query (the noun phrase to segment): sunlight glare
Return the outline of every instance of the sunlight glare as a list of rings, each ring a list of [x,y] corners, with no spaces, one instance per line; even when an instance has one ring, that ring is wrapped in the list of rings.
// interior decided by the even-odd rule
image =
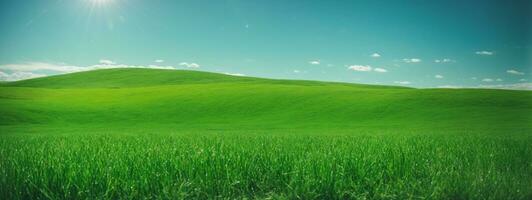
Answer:
[[[113,0],[89,0],[92,1],[93,4],[101,5],[105,5],[111,2]]]

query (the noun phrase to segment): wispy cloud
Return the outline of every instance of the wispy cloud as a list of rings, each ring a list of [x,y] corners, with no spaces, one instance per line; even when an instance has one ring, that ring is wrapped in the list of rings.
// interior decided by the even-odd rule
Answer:
[[[183,66],[184,66],[188,68],[199,68],[200,66],[199,64],[195,63],[194,63],[183,62],[178,65]]]
[[[438,75],[440,74],[433,76],[438,79],[442,79],[445,77],[442,75]]]
[[[62,73],[71,72],[82,71],[86,69],[82,67],[81,67],[62,64],[56,64],[40,62],[26,62],[28,63],[12,64],[0,65],[0,70],[20,71],[24,72],[45,71],[59,72]]]
[[[368,65],[351,65],[346,67],[350,70],[362,72],[370,72],[372,71],[380,73],[385,73],[389,71],[383,68],[374,68]]]
[[[495,81],[500,82],[504,80],[500,78],[498,78],[494,79],[490,78],[485,78],[480,81],[485,82],[493,82]]]
[[[411,84],[411,82],[409,81],[395,81],[394,83],[398,84],[407,85]]]
[[[484,88],[499,89],[518,90],[532,90],[532,83],[516,83],[514,84],[506,84],[488,85],[481,85],[477,87],[479,88]]]
[[[165,61],[161,59],[158,59],[153,62],[157,63],[161,63],[165,62]]]
[[[517,75],[524,75],[524,73],[513,69],[508,70],[506,72],[510,74]]]
[[[464,86],[448,85],[438,86],[438,88],[451,88],[455,89],[466,88],[476,88],[493,89],[497,89],[516,90],[532,90],[532,83],[517,83],[515,84],[503,84],[487,85],[469,86]]]
[[[480,55],[488,55],[489,56],[494,55],[494,52],[492,51],[488,51],[485,50],[481,51],[476,51],[475,54]]]
[[[382,56],[378,53],[374,53],[370,55],[370,56],[374,58],[378,58]]]
[[[433,61],[436,63],[444,63],[457,62],[453,60],[448,58],[443,58],[445,59],[437,59]]]
[[[441,88],[452,89],[456,89],[463,88],[463,86],[451,85],[443,85],[441,86],[437,86],[437,88]]]
[[[417,58],[406,58],[401,60],[404,62],[407,63],[418,63],[422,61],[421,59]]]
[[[383,73],[388,72],[386,69],[382,68],[375,68],[374,71],[376,72]]]
[[[136,68],[143,68],[158,69],[175,69],[175,67],[171,66],[167,66],[153,65],[149,65],[146,67],[139,66],[141,67],[136,66],[138,67]],[[127,68],[128,68],[128,66],[124,67]]]
[[[113,61],[105,59],[101,59],[99,62],[100,64],[109,65],[114,65],[117,64]]]
[[[117,64],[114,62],[107,60],[105,61],[100,61],[99,64],[84,67],[68,65],[64,64],[58,64],[38,62],[31,62],[19,64],[14,64],[0,65],[0,69],[2,73],[0,79],[6,81],[13,81],[39,77],[50,75],[62,74],[69,73],[78,72],[101,69],[122,68],[138,68],[161,69],[175,69],[175,67],[171,66],[150,65],[146,66],[140,65],[135,65]]]
[[[237,73],[225,73],[226,75],[237,76],[247,76],[245,74]]]
[[[315,60],[313,61],[309,61],[309,64],[314,65],[320,65],[320,61],[319,60]]]
[[[135,68],[154,69],[176,69],[172,66],[168,66],[150,65],[146,66],[140,65],[130,65],[122,64],[108,65],[104,65],[98,64],[100,65],[94,65],[86,67],[85,66],[83,71],[96,70],[101,69],[105,69],[124,68]]]
[[[46,76],[47,75],[33,73],[31,72],[19,72],[7,73],[0,71],[0,81],[15,81],[28,79],[42,77]]]
[[[366,66],[362,65],[352,65],[348,67],[348,69],[356,71],[367,72],[371,71],[372,69],[372,67],[367,65]]]

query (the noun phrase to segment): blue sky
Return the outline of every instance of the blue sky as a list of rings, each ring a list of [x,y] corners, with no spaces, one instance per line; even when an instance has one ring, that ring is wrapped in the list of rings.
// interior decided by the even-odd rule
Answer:
[[[289,79],[303,79],[391,85],[405,85],[413,87],[510,87],[525,88],[530,87],[532,68],[532,1],[455,1],[451,0],[439,1],[283,1],[279,0],[261,1],[145,0],[2,0],[0,4],[0,80],[12,80],[92,69],[116,67],[142,67],[198,70],[241,75]]]

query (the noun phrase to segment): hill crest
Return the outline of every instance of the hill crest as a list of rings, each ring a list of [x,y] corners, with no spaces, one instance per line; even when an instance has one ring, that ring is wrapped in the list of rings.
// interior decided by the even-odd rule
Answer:
[[[375,85],[336,82],[330,82],[306,80],[293,80],[273,79],[231,75],[218,73],[188,70],[145,69],[133,68],[117,68],[115,69],[103,69],[80,72],[57,75],[24,80],[12,82],[6,82],[0,85],[15,87],[59,88],[111,88],[134,87],[146,87],[170,85],[195,84],[216,83],[233,83],[266,84],[306,85],[342,85],[354,87],[369,88],[377,89],[378,88],[405,88],[407,87]]]

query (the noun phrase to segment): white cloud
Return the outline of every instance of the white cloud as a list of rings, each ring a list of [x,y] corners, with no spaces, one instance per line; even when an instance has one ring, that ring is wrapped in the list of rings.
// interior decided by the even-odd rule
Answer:
[[[445,63],[456,62],[454,60],[447,58],[443,58],[445,59],[437,59],[433,62],[438,63]]]
[[[172,66],[165,66],[153,65],[143,66],[139,65],[109,64],[98,64],[85,67],[73,66],[62,64],[56,64],[36,62],[28,62],[30,63],[0,65],[0,70],[6,70],[11,73],[3,72],[0,75],[0,80],[9,81],[13,81],[31,78],[41,77],[43,76],[61,74],[94,70],[100,69],[123,68],[136,68],[159,69],[176,69]],[[108,61],[103,63],[109,63]]]
[[[524,75],[524,73],[513,69],[508,70],[506,72],[510,74],[519,75]]]
[[[293,70],[294,73],[300,73],[302,71],[297,70]]]
[[[492,55],[495,53],[491,51],[487,51],[483,50],[485,51],[476,51],[475,54],[480,55]]]
[[[375,71],[373,72],[384,73],[389,71],[383,68],[372,68],[371,66],[367,65],[351,65],[346,67],[350,70],[364,72],[368,72]]]
[[[440,85],[442,86],[438,86],[437,88],[441,88],[452,89],[456,89],[463,88],[462,86],[454,85]]]
[[[237,76],[247,76],[245,74],[237,73],[225,73],[226,75]]]
[[[451,89],[455,89],[464,88],[462,86],[452,85],[441,85],[443,86],[439,86],[436,88],[442,88]]]
[[[15,81],[27,79],[42,77],[43,77],[47,75],[33,73],[31,72],[21,72],[5,73],[1,71],[0,72],[0,81]]]
[[[441,75],[435,75],[434,77],[438,79],[442,79],[445,77]]]
[[[407,81],[396,81],[393,83],[406,85],[411,84],[411,82]]]
[[[387,70],[382,68],[375,68],[374,71],[376,72],[383,73],[387,72]]]
[[[494,80],[490,78],[485,78],[480,81],[487,82],[493,82]]]
[[[372,70],[372,67],[371,66],[357,65],[352,65],[347,68],[351,70],[358,71],[367,72]]]
[[[518,81],[523,82],[527,81],[527,79],[521,79]]]
[[[140,67],[143,68],[158,69],[176,69],[172,66],[164,66],[154,65],[150,65],[147,67]]]
[[[109,65],[115,65],[116,63],[110,60],[105,59],[101,59],[99,62],[100,64]]]
[[[102,69],[125,68],[136,68],[155,69],[176,69],[172,66],[166,66],[150,65],[146,66],[138,65],[139,66],[133,65],[127,65],[123,64],[113,65],[108,65],[96,64],[98,65],[93,65],[86,67],[85,66],[83,71],[93,70]]]
[[[196,63],[191,63],[183,62],[178,65],[183,66],[184,66],[188,68],[199,68],[200,66],[200,65]]]
[[[309,64],[314,65],[319,65],[320,63],[320,61],[318,60],[314,60],[316,61],[310,61]]]
[[[517,90],[532,90],[532,83],[518,83],[514,84],[508,84],[490,85],[481,85],[477,87],[481,88],[500,89]]]
[[[378,58],[382,56],[378,53],[374,53],[370,55],[370,56],[374,58]]]
[[[402,60],[403,62],[408,63],[418,63],[422,61],[421,59],[417,58],[406,58]]]
[[[498,78],[497,77],[496,81],[500,82],[504,80],[500,78]]]
[[[72,66],[61,64],[55,64],[39,62],[27,62],[29,63],[16,64],[12,64],[0,65],[0,69],[14,71],[30,72],[37,71],[49,71],[63,73],[81,71],[85,70],[85,68],[76,66]]]
[[[165,62],[165,61],[161,59],[158,59],[153,62],[159,63],[161,63]]]
[[[460,86],[448,85],[438,86],[438,88],[475,88],[494,89],[498,89],[517,90],[532,90],[532,83],[517,83],[515,84],[504,84],[492,85],[488,85],[468,86]]]

